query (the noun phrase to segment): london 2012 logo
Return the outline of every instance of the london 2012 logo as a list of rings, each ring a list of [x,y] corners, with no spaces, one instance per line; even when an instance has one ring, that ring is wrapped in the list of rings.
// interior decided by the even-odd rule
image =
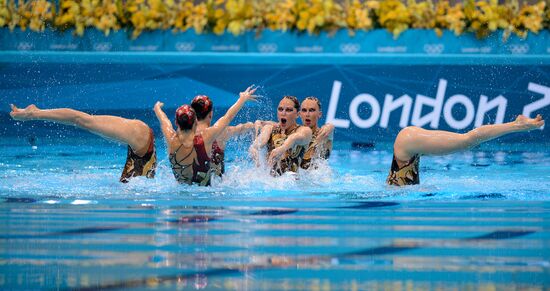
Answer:
[[[359,128],[370,128],[378,124],[382,128],[388,128],[390,116],[393,111],[401,109],[399,126],[403,128],[411,124],[417,126],[428,126],[434,129],[439,128],[442,117],[448,126],[458,130],[466,128],[472,125],[478,127],[485,123],[484,119],[489,111],[496,109],[496,118],[494,123],[503,123],[509,99],[501,95],[491,99],[485,95],[481,95],[477,104],[477,109],[470,97],[462,94],[456,94],[446,98],[446,93],[448,82],[444,79],[439,79],[435,98],[418,94],[415,99],[406,94],[396,98],[386,93],[382,106],[380,101],[372,95],[367,93],[362,93],[352,98],[349,107],[349,119],[336,116],[342,85],[341,81],[334,81],[330,99],[326,122],[331,123],[340,128],[349,128],[351,124]],[[543,97],[525,105],[521,113],[526,116],[530,116],[534,112],[550,105],[550,87],[529,81],[527,88],[531,96],[542,95]],[[370,114],[367,119],[359,114],[359,106],[370,106]],[[457,118],[452,114],[456,105],[465,109],[463,116]]]

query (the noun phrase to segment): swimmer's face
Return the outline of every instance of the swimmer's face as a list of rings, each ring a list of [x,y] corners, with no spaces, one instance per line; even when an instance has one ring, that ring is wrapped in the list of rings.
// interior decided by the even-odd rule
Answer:
[[[317,126],[318,121],[321,117],[322,114],[318,105],[316,101],[308,99],[306,99],[301,103],[300,117],[302,121],[303,125],[313,128]]]
[[[293,101],[287,98],[283,98],[280,102],[277,109],[277,117],[281,128],[285,129],[295,126],[298,115],[298,112]]]

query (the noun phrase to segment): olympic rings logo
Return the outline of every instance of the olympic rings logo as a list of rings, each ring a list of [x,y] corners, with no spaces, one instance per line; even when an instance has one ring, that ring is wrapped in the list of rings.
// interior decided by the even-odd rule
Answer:
[[[529,48],[530,49],[528,44],[510,44],[512,45],[508,45],[508,47],[509,51],[513,54],[525,54],[529,52]]]
[[[345,43],[340,45],[340,50],[342,53],[349,54],[355,54],[359,52],[361,47],[360,44],[354,43]]]
[[[273,53],[277,52],[278,48],[277,44],[273,43],[261,43],[257,45],[258,49],[261,53]]]
[[[424,52],[428,54],[442,54],[445,48],[443,44],[425,44],[423,48]]]
[[[102,51],[102,52],[106,51],[110,51],[112,48],[112,43],[106,42],[101,42],[103,43],[98,43],[94,44],[93,49],[96,51]]]
[[[175,47],[177,51],[189,52],[194,50],[195,46],[196,45],[192,42],[177,42],[175,46]]]
[[[17,50],[25,51],[30,50],[33,48],[33,44],[28,42],[19,42],[17,46]]]

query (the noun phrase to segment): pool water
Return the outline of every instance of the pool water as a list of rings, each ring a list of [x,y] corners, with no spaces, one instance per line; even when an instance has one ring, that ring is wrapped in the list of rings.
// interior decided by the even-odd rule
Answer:
[[[0,140],[0,260],[0,290],[198,290],[429,290],[433,289],[544,290],[550,288],[550,150],[548,144],[491,142],[473,150],[442,157],[421,157],[421,185],[400,188],[388,187],[385,182],[392,156],[391,143],[378,143],[369,149],[356,149],[348,143],[337,141],[331,159],[314,170],[273,178],[263,169],[255,169],[245,153],[251,138],[236,140],[228,147],[227,177],[208,188],[178,185],[172,176],[163,139],[157,139],[159,166],[156,179],[136,178],[126,185],[118,182],[126,154],[126,148],[91,135],[71,136],[60,139],[39,135],[35,137],[5,137]]]

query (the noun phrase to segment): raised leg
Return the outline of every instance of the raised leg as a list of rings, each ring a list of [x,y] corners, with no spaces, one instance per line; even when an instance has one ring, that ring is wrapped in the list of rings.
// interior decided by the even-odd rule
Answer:
[[[12,110],[10,114],[13,119],[22,121],[33,120],[41,120],[50,121],[62,124],[75,126],[83,129],[108,139],[127,144],[133,149],[135,153],[141,156],[147,152],[149,141],[149,127],[143,122],[139,120],[132,120],[110,115],[92,115],[79,111],[67,108],[43,110],[34,105],[30,105],[24,109],[20,109],[11,104]]]
[[[424,155],[444,155],[466,149],[510,133],[528,131],[544,126],[544,121],[540,115],[533,119],[520,115],[515,121],[503,124],[485,125],[464,134],[461,134],[437,130],[428,130],[417,127],[408,127],[403,129],[398,135],[394,144],[394,153],[398,162],[406,163],[415,155],[419,154]]]

